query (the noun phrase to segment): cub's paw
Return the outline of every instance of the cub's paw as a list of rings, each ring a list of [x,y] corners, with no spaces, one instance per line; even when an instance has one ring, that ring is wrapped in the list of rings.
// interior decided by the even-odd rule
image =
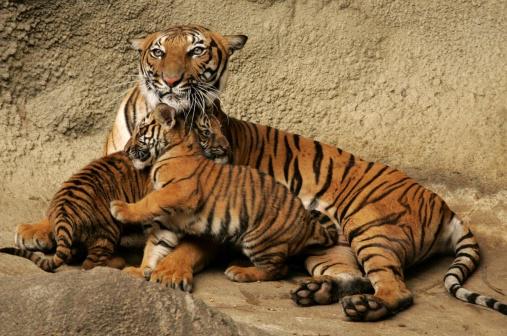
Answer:
[[[168,287],[175,289],[179,289],[187,292],[191,292],[193,287],[193,273],[192,268],[185,265],[179,264],[172,260],[167,257],[160,261],[152,272],[149,278],[151,282],[156,282]]]
[[[251,282],[271,280],[271,277],[268,278],[267,274],[262,270],[254,266],[250,267],[245,267],[239,266],[233,265],[235,266],[230,266],[226,269],[224,273],[229,280],[237,282]]]
[[[55,243],[51,229],[49,225],[44,226],[41,224],[21,224],[16,227],[15,238],[15,246],[21,249],[32,250],[47,252],[51,251],[55,247]]]
[[[373,295],[369,294],[358,294],[344,297],[341,302],[343,309],[344,313],[347,317],[353,321],[376,321],[385,318],[390,313],[385,304],[378,298]]]
[[[113,217],[118,220],[125,223],[134,222],[135,220],[133,213],[131,212],[129,208],[129,204],[123,201],[117,200],[110,202],[110,210]]]

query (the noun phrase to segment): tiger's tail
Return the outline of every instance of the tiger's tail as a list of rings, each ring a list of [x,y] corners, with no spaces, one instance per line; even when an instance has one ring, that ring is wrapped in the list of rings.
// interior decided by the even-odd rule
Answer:
[[[71,256],[72,234],[72,225],[60,218],[60,223],[57,223],[55,233],[57,245],[55,254],[51,257],[47,257],[38,253],[18,248],[12,247],[0,248],[0,252],[22,257],[30,260],[43,270],[47,272],[54,272],[59,267],[70,260]]]
[[[507,316],[507,305],[493,298],[474,292],[462,287],[464,282],[473,272],[477,268],[480,259],[479,246],[471,230],[467,227],[463,226],[462,222],[455,216],[452,220],[454,227],[453,242],[455,254],[455,258],[444,277],[444,283],[445,287],[450,294],[462,301],[491,308]]]

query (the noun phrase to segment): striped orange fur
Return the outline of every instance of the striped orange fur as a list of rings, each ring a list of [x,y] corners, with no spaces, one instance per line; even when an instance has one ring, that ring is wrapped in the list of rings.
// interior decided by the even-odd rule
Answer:
[[[313,221],[299,199],[295,197],[282,185],[276,182],[271,176],[260,173],[252,168],[216,163],[205,158],[194,132],[189,132],[182,117],[175,117],[175,110],[161,103],[153,113],[148,114],[135,129],[127,150],[136,167],[142,169],[152,164],[151,177],[155,190],[133,204],[122,201],[112,202],[111,210],[115,218],[125,223],[144,223],[156,220],[159,245],[168,252],[177,245],[179,238],[185,234],[213,236],[217,241],[229,241],[237,244],[253,263],[253,267],[230,266],[225,274],[233,281],[261,281],[278,279],[287,273],[286,258],[299,253],[309,246],[330,246],[337,242],[337,231],[332,225],[329,231],[317,221]],[[145,254],[144,258],[160,258],[159,254],[151,250],[152,254]],[[160,233],[165,228],[166,233]]]

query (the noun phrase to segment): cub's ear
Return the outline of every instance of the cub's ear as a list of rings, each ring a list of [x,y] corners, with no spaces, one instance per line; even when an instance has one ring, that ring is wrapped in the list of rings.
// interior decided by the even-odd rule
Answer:
[[[143,50],[146,39],[146,37],[141,37],[139,38],[133,38],[128,40],[128,42],[134,50],[141,51]]]
[[[154,116],[157,121],[171,129],[176,126],[177,119],[176,118],[176,110],[173,108],[165,104],[158,104],[155,109],[153,113],[154,113]]]
[[[224,35],[225,40],[227,41],[227,45],[229,54],[233,54],[236,50],[241,50],[247,41],[248,37],[244,35]]]

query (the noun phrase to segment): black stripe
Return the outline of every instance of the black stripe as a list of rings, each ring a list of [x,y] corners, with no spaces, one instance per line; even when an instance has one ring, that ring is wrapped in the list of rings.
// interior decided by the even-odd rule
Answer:
[[[488,298],[485,302],[487,307],[494,309],[494,306],[498,301],[492,298]]]
[[[479,250],[479,245],[476,243],[472,244],[467,244],[460,246],[456,249],[456,252],[458,252],[463,249],[470,248],[474,249],[475,250]]]
[[[469,230],[467,234],[463,236],[456,242],[456,246],[458,246],[462,241],[466,239],[474,237],[473,236],[473,234],[471,230]]]
[[[456,296],[456,294],[457,290],[461,288],[461,285],[459,284],[453,284],[450,288],[449,290],[452,295],[455,296]]]
[[[461,253],[456,254],[456,258],[461,257],[466,257],[470,259],[476,268],[478,267],[479,262],[473,257],[469,254],[464,252],[459,252]]]
[[[264,141],[262,140],[261,144],[260,151],[259,151],[255,166],[256,169],[260,169],[261,164],[264,157]]]
[[[269,175],[274,177],[274,173],[273,164],[271,156],[269,156],[268,167],[268,173]]]
[[[351,154],[350,153],[349,159],[346,165],[342,176],[340,184],[341,183],[343,183],[349,172],[352,167],[354,166],[355,162],[355,157]]]
[[[274,154],[276,157],[278,148],[279,135],[279,131],[276,127],[274,130]]]
[[[162,245],[164,247],[168,249],[172,249],[175,247],[170,245],[165,241],[163,240],[159,240],[156,244],[158,247],[158,245]]]
[[[466,298],[469,303],[476,303],[476,299],[480,296],[479,295],[478,293],[471,293],[469,294],[468,294]]]
[[[293,137],[294,144],[297,150],[300,150],[300,136],[296,134],[294,134]]]
[[[318,184],[319,179],[320,175],[321,164],[323,159],[323,153],[322,146],[319,142],[315,141],[314,142],[315,150],[315,154],[313,162],[313,171],[315,179],[315,183]]]
[[[293,171],[294,169],[293,177],[291,181],[290,189],[292,193],[296,196],[298,196],[302,186],[302,178],[301,173],[299,167],[298,159],[297,156],[294,162],[294,166]]]
[[[331,184],[332,179],[333,175],[333,160],[331,157],[329,160],[327,173],[325,182],[321,189],[316,193],[313,199],[310,204],[310,208],[314,208],[316,205],[317,200],[328,190]]]
[[[284,142],[286,153],[284,165],[284,170],[283,168],[285,180],[287,182],[289,182],[288,177],[289,171],[289,167],[292,160],[293,154],[293,153],[288,142],[288,139],[286,135],[284,138]]]

